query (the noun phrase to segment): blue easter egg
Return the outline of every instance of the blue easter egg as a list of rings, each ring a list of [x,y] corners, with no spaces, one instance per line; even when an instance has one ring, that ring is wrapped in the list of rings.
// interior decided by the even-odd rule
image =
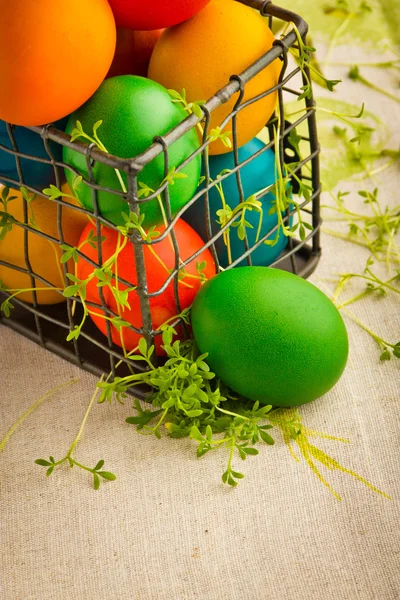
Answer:
[[[11,188],[19,188],[20,186],[15,156],[1,148],[3,146],[12,149],[12,144],[7,131],[6,123],[0,119],[0,182]],[[50,185],[55,183],[55,176],[53,166],[50,164],[40,163],[30,159],[21,158],[21,166],[24,178],[26,184],[40,190]],[[13,126],[13,132],[17,146],[19,151],[40,158],[49,159],[43,140],[40,135],[22,126]],[[58,144],[51,142],[51,147],[55,160],[62,161],[62,146]],[[55,127],[63,131],[66,125],[67,119],[63,119],[55,123]],[[15,181],[15,183],[3,180],[2,177],[6,177]]]
[[[263,189],[275,183],[275,153],[269,149],[240,169],[241,179],[245,200]],[[252,265],[263,266],[269,265],[276,260],[288,244],[288,238],[280,231],[277,243],[273,246],[269,246],[263,243],[251,253]],[[203,198],[199,198],[183,215],[183,219],[189,223],[204,240],[208,239],[206,231],[206,224]],[[263,212],[260,239],[278,224],[277,214],[269,214],[270,209],[275,205],[275,195],[271,192],[261,198]],[[233,169],[235,164],[233,152],[220,155],[210,156],[209,161],[211,179],[215,179],[224,169]],[[226,203],[233,209],[241,202],[235,172],[222,181],[222,185]],[[209,192],[210,212],[213,235],[219,232],[221,227],[217,222],[218,218],[217,211],[222,208],[221,196],[214,186]],[[249,249],[256,243],[260,214],[255,211],[246,210],[245,220],[254,227],[246,229]],[[238,237],[238,231],[236,227],[230,227],[231,258],[233,262],[245,252],[245,242]],[[240,164],[266,146],[263,142],[255,138],[238,150]],[[227,267],[229,263],[227,247],[222,236],[215,243],[219,260],[222,267]],[[237,266],[247,266],[247,259],[243,259]],[[276,236],[276,231],[266,238],[273,241]]]

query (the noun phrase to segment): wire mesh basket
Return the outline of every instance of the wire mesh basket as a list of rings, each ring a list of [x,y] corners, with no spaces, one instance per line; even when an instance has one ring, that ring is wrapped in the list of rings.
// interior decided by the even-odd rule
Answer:
[[[282,172],[296,159],[291,188],[294,196],[298,191],[299,183],[305,182],[311,193],[296,205],[288,206],[282,220],[288,224],[300,213],[308,225],[306,235],[289,237],[283,252],[269,266],[287,270],[307,278],[316,267],[320,256],[320,216],[319,201],[320,191],[318,146],[314,101],[312,97],[302,98],[304,109],[298,118],[285,115],[287,100],[301,98],[307,66],[304,71],[288,60],[288,49],[297,47],[298,38],[292,30],[276,42],[273,47],[241,73],[233,74],[223,87],[201,107],[202,115],[192,114],[162,137],[157,137],[152,145],[139,155],[128,159],[113,156],[92,145],[75,140],[52,125],[29,128],[29,135],[42,136],[47,155],[40,158],[19,150],[15,126],[6,125],[9,142],[0,144],[0,151],[14,157],[18,179],[9,177],[0,157],[0,182],[11,188],[21,187],[57,205],[57,237],[51,236],[34,227],[29,218],[29,202],[24,202],[23,219],[11,225],[23,229],[25,266],[18,266],[0,257],[0,266],[16,270],[29,276],[32,289],[38,285],[55,288],[53,284],[32,269],[29,252],[30,236],[39,236],[56,245],[66,247],[65,234],[63,230],[63,213],[66,209],[89,215],[95,225],[96,239],[101,241],[103,228],[120,231],[99,213],[98,194],[107,189],[95,182],[94,167],[99,163],[126,174],[128,191],[119,193],[124,202],[128,202],[130,214],[139,216],[144,203],[152,201],[162,193],[167,227],[156,239],[144,239],[136,229],[128,233],[135,260],[135,293],[139,300],[141,327],[125,326],[151,343],[160,336],[160,330],[154,327],[151,301],[173,287],[178,315],[182,309],[179,292],[182,274],[186,266],[199,258],[206,248],[211,252],[217,271],[221,268],[219,245],[232,224],[232,220],[215,230],[210,211],[210,195],[214,187],[229,177],[234,178],[241,204],[245,199],[241,177],[243,169],[271,149],[278,155]],[[114,319],[120,317],[106,301],[103,290],[99,287],[99,303],[86,299],[86,306],[106,316],[104,333],[100,332],[91,319],[86,319],[78,337],[73,335],[84,314],[83,300],[79,294],[65,298],[63,303],[44,305],[39,302],[36,292],[32,290],[32,302],[25,302],[17,295],[12,298],[12,310],[0,312],[0,323],[8,326],[56,354],[97,375],[106,372],[122,376],[133,369],[142,371],[141,363],[133,363],[125,349],[115,342]],[[200,123],[204,135],[200,147],[177,168],[177,172],[200,155],[203,167],[203,183],[190,202],[175,215],[171,215],[170,184],[167,178],[158,189],[145,197],[141,196],[138,178],[143,169],[157,157],[163,156],[165,177],[169,172],[170,147]],[[72,207],[61,197],[49,199],[42,190],[27,183],[27,174],[34,164],[52,165],[56,187],[60,188],[64,178],[64,169],[74,170],[58,158],[55,148],[63,146],[83,155],[86,161],[88,176],[81,182],[92,190],[93,214],[80,206]],[[256,153],[240,162],[237,138],[237,117],[243,109],[277,90],[279,107],[260,134],[265,144]],[[233,165],[229,173],[223,173],[216,181],[210,177],[210,118],[214,111],[235,97],[235,106],[220,126],[231,129]],[[204,216],[204,245],[182,261],[176,235],[177,221],[184,218],[196,203],[201,203]],[[174,266],[165,276],[165,280],[158,290],[149,291],[145,260],[145,246],[151,246],[157,251],[157,244],[167,237],[174,248]],[[307,33],[307,24],[297,15],[266,0],[238,0],[243,4],[258,10],[269,22],[271,29],[293,21],[303,41]],[[276,59],[283,61],[278,85],[249,100],[243,101],[247,84]],[[243,252],[229,261],[223,268],[234,268],[244,264],[252,265],[254,252],[275,234],[279,226],[277,224],[253,243],[249,242],[246,231],[243,237]],[[90,261],[94,269],[103,267],[102,244],[97,243],[97,260],[91,261],[77,249],[75,255]],[[297,132],[302,145],[302,156],[291,142],[292,131]],[[74,271],[66,260],[61,266],[66,283]],[[4,289],[0,293],[0,303],[14,294]],[[132,289],[132,282],[119,277],[119,284]],[[259,200],[271,191],[272,185],[268,186],[258,196]],[[63,297],[63,289],[54,289],[56,293]],[[146,393],[135,388],[135,396]]]

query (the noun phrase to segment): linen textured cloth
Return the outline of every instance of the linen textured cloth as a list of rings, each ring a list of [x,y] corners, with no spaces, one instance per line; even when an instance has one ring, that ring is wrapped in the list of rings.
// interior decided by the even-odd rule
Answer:
[[[58,384],[79,377],[79,382],[42,404],[11,437],[0,457],[0,600],[268,600],[396,600],[400,599],[399,466],[399,421],[400,361],[380,362],[378,348],[370,337],[352,321],[345,318],[350,338],[350,357],[344,376],[331,393],[300,410],[307,427],[352,440],[350,444],[316,439],[317,445],[393,497],[390,501],[372,492],[361,483],[341,472],[320,469],[343,500],[337,501],[303,462],[295,463],[277,432],[275,447],[261,446],[259,456],[234,464],[247,475],[235,490],[223,485],[220,478],[228,456],[222,451],[196,459],[194,441],[139,436],[124,420],[133,414],[132,403],[95,406],[74,456],[89,466],[104,458],[105,468],[118,474],[116,483],[104,483],[96,493],[84,471],[64,467],[46,479],[44,469],[34,464],[36,458],[54,455],[56,460],[64,456],[78,430],[97,380],[0,325],[0,437],[35,400]],[[324,234],[322,262],[311,280],[329,294],[333,288],[331,281],[338,273],[361,272],[369,255],[366,249]],[[348,308],[384,338],[396,343],[400,338],[399,298],[393,294],[382,300],[372,296]],[[400,146],[400,107],[379,93],[349,82],[343,83],[340,96],[359,104],[365,100],[368,109],[383,115],[390,128],[388,147]],[[400,175],[398,163],[363,186],[371,189],[378,184],[383,204],[399,204]],[[395,83],[390,73],[366,69],[376,83],[396,93]],[[353,208],[362,208],[363,202],[356,193],[363,185],[354,181],[338,187],[352,192],[348,201]],[[350,46],[334,53],[337,61],[357,56],[357,51]],[[327,72],[345,79],[346,68],[332,67]],[[341,224],[324,223],[340,230]]]

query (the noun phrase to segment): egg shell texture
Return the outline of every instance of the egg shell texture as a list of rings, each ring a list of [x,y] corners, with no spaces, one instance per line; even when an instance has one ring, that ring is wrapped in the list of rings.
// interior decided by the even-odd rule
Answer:
[[[162,293],[150,298],[150,307],[153,327],[155,331],[164,323],[192,304],[194,298],[201,286],[201,280],[197,276],[196,262],[205,262],[204,275],[208,278],[214,277],[216,271],[211,252],[207,249],[202,252],[198,258],[189,262],[185,269],[185,273],[193,277],[184,276],[178,286],[180,310],[176,304],[174,281],[171,281]],[[155,293],[163,286],[169,274],[161,264],[161,261],[171,272],[175,266],[175,255],[171,237],[167,236],[161,241],[153,245],[151,251],[149,246],[143,245],[148,293]],[[188,224],[181,219],[177,219],[174,229],[182,261],[186,260],[203,247],[204,242]],[[119,277],[131,282],[132,286],[137,286],[136,263],[133,246],[129,241],[117,258]],[[137,328],[141,328],[143,323],[139,297],[136,290],[131,290],[127,298],[130,308],[124,307],[121,312],[122,318]],[[112,340],[120,346],[123,340],[126,350],[133,350],[137,345],[141,335],[124,327],[120,332],[111,324]],[[103,226],[101,235],[106,239],[102,242],[102,256],[104,262],[115,253],[118,243],[118,232]],[[98,262],[98,250],[87,244],[82,245],[91,231],[96,236],[96,227],[90,223],[83,232],[79,243],[82,253],[94,261]],[[96,277],[87,285],[87,299],[99,305],[101,304]],[[78,278],[87,279],[93,272],[93,266],[80,256],[78,263]],[[92,319],[103,334],[107,333],[103,310],[91,307],[96,314],[91,314]],[[103,289],[105,304],[117,314],[118,310],[114,296],[107,285]],[[161,337],[157,335],[155,342],[158,354],[162,354],[161,346],[162,342]],[[127,287],[120,282],[119,289],[123,291]],[[161,227],[157,232],[162,233],[165,229]],[[111,268],[115,273],[115,265]],[[182,335],[182,328],[179,328]]]
[[[116,76],[128,74],[132,75],[147,76],[150,59],[156,43],[163,31],[162,29],[147,31],[135,31],[128,29],[117,28],[117,44],[113,62],[107,75],[108,78]]]
[[[331,389],[339,379],[346,365],[348,353],[348,341],[346,329],[341,316],[331,301],[317,288],[308,282],[290,273],[276,269],[257,267],[244,267],[223,272],[205,284],[197,296],[192,308],[192,323],[195,340],[202,353],[209,352],[207,360],[212,370],[237,393],[247,398],[276,406],[297,406],[318,398]]]
[[[58,207],[57,202],[38,196],[30,202],[28,214],[30,219],[34,218],[35,223],[38,229],[55,240],[54,242],[41,236],[34,232],[28,232],[29,261],[34,274],[44,278],[53,287],[63,289],[66,285],[63,274],[63,266],[59,263],[63,253],[57,242],[59,238],[57,222],[58,216]],[[0,242],[0,260],[27,270],[24,248],[24,227],[14,224],[11,229]],[[65,243],[72,247],[76,246],[83,229],[87,223],[87,217],[72,208],[63,207],[62,214],[62,226]],[[32,288],[31,277],[25,273],[0,264],[0,279],[7,288],[15,290]],[[16,197],[7,203],[7,212],[19,222],[24,223],[24,201],[20,191],[11,190],[7,198]],[[38,304],[57,304],[66,300],[59,292],[50,289],[36,292]],[[29,303],[33,302],[33,292],[25,292],[18,295],[18,299]],[[40,279],[35,279],[35,287],[42,288],[48,286]],[[70,273],[74,273],[74,264],[72,260],[68,265]],[[72,193],[65,184],[63,188],[64,193]],[[0,185],[0,195],[4,188]],[[71,198],[67,202],[74,204]]]
[[[270,148],[239,170],[245,200],[276,181],[275,172],[275,153]],[[277,259],[288,243],[288,239],[281,231],[277,243],[272,246],[263,244],[251,253],[252,265],[267,266]],[[207,234],[204,201],[204,197],[200,197],[182,216],[199,234],[203,239],[207,239]],[[277,225],[277,213],[270,215],[269,211],[275,203],[275,195],[271,192],[260,199],[263,211],[260,238],[266,234]],[[233,153],[209,157],[210,178],[214,180],[224,169],[233,169],[235,165]],[[240,196],[235,172],[222,181],[223,190],[226,203],[233,209],[240,203]],[[222,228],[217,222],[219,218],[216,212],[222,208],[222,200],[216,187],[212,187],[209,192],[210,214],[214,236]],[[256,243],[260,216],[258,212],[246,210],[245,220],[253,226],[246,229],[249,248]],[[231,226],[230,231],[231,257],[233,262],[246,251],[245,242],[239,238],[237,228]],[[264,143],[255,138],[238,151],[239,163],[243,162],[265,147]],[[216,241],[216,248],[221,266],[225,268],[229,264],[227,247],[222,236]],[[248,260],[244,259],[236,266],[246,266]],[[276,236],[275,231],[267,239],[274,240]]]
[[[108,0],[113,11],[118,26],[131,29],[142,30],[148,30],[167,27],[180,23],[190,18],[206,6],[209,0],[153,0],[149,1],[141,0]]]
[[[0,0],[1,37],[0,42],[0,119],[17,125],[36,126],[53,122],[68,115],[79,107],[94,93],[105,77],[113,59],[116,41],[116,28],[114,18],[107,0],[71,0],[65,1],[43,0]]]
[[[157,83],[138,76],[124,75],[106,80],[90,100],[70,117],[66,130],[70,134],[79,119],[85,132],[92,136],[94,124],[100,120],[104,121],[97,133],[109,153],[121,158],[133,158],[147,149],[153,142],[154,137],[163,135],[178,124],[187,116],[184,110],[172,102],[167,90]],[[201,158],[198,154],[181,171],[186,177],[175,181],[169,188],[171,207],[173,215],[192,198],[197,188],[201,169]],[[97,196],[101,215],[117,225],[124,225],[123,213],[129,213],[129,205],[122,197],[108,192],[100,191]],[[199,140],[193,128],[168,148],[169,169],[177,167],[194,152],[199,148]],[[154,190],[158,189],[164,179],[165,169],[164,155],[162,153],[140,171],[137,179]],[[93,169],[94,182],[102,186],[121,191],[121,185],[114,169],[96,162]],[[141,203],[141,212],[145,215],[144,228],[162,223],[163,219],[157,199]],[[75,168],[88,180],[89,176],[85,156],[68,148],[64,148],[64,161]],[[91,189],[82,183],[77,190],[79,198],[86,209],[93,210]],[[75,175],[66,168],[67,181],[71,184]],[[125,172],[120,171],[127,187],[128,179]]]
[[[231,75],[237,75],[270,50],[275,39],[265,20],[252,9],[232,0],[212,0],[206,8],[190,20],[165,31],[157,43],[151,58],[148,76],[166,87],[180,92],[184,87],[189,102],[207,100],[228,83]],[[273,92],[242,110],[237,116],[238,145],[242,146],[258,134],[271,116],[277,103],[277,93]],[[278,83],[281,61],[277,59],[245,85],[244,102],[270,89]],[[238,92],[230,101],[222,105],[211,113],[210,130],[220,125],[233,109],[238,97]],[[218,140],[210,145],[210,154],[219,154],[232,151]],[[232,131],[231,120],[223,131]]]
[[[25,158],[21,158],[20,162],[25,184],[33,187],[41,191],[43,188],[55,183],[55,176],[53,164],[48,164]],[[39,158],[51,160],[46,150],[44,142],[40,135],[24,127],[14,127],[13,130],[14,139],[17,145],[19,152]],[[20,184],[2,180],[2,176],[19,182],[19,177],[17,168],[15,155],[11,154],[4,150],[0,149],[0,181],[9,187],[14,187],[19,189]],[[8,134],[6,122],[0,120],[0,144],[8,148],[13,149],[12,142]],[[50,141],[50,148],[55,160],[62,161],[62,146]],[[64,130],[67,121],[64,119],[54,124],[57,129]]]

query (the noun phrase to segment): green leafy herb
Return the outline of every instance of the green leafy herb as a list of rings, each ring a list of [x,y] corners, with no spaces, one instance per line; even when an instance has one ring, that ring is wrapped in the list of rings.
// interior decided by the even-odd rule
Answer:
[[[55,468],[65,463],[69,464],[71,468],[75,466],[92,474],[94,489],[98,491],[102,480],[113,481],[116,479],[116,475],[111,472],[103,470],[104,460],[100,460],[93,468],[86,466],[75,460],[73,455],[84,429],[91,410],[98,394],[97,388],[93,395],[80,428],[76,437],[65,456],[57,462],[52,455],[47,459],[40,458],[35,460],[36,464],[45,468],[46,470],[46,476],[50,476],[53,472]]]

